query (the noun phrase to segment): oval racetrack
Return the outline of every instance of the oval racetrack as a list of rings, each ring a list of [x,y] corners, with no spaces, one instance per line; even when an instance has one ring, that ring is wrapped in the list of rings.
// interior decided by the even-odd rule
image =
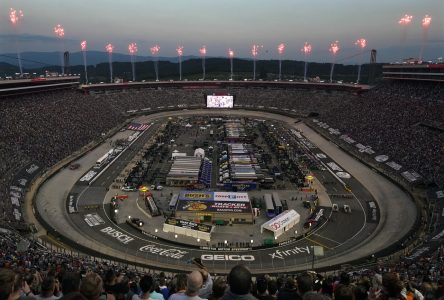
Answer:
[[[178,116],[202,114],[251,116],[257,118],[276,119],[287,123],[289,127],[301,129],[307,138],[322,151],[351,174],[371,195],[378,203],[380,211],[380,221],[377,225],[368,223],[365,203],[361,200],[360,191],[353,190],[356,196],[352,205],[360,211],[352,220],[338,218],[333,222],[328,222],[308,238],[301,239],[278,247],[249,251],[235,251],[237,252],[201,250],[180,247],[154,239],[152,237],[135,234],[134,230],[125,224],[118,226],[110,221],[105,212],[101,209],[99,214],[106,222],[99,227],[90,227],[83,220],[83,214],[67,215],[65,202],[68,193],[85,169],[76,171],[62,170],[43,184],[36,196],[36,206],[42,217],[61,234],[82,245],[108,255],[125,259],[130,262],[144,263],[148,266],[174,270],[187,270],[192,267],[187,263],[192,257],[202,257],[212,273],[226,273],[233,265],[241,262],[249,266],[254,273],[292,272],[311,268],[312,258],[312,245],[321,244],[326,246],[325,256],[316,258],[315,268],[343,264],[363,257],[367,257],[395,243],[411,229],[416,219],[416,211],[414,203],[407,194],[391,182],[356,160],[302,123],[294,124],[294,119],[277,114],[253,111],[237,110],[222,111],[198,110],[183,111],[167,112],[144,116],[139,119],[146,123],[169,116]],[[94,160],[87,155],[80,160],[82,167],[87,168],[94,164]],[[103,152],[101,145],[93,151]]]

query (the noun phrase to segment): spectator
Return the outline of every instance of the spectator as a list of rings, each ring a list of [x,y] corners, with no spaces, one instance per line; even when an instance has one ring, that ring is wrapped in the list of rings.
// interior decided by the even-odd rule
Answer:
[[[101,278],[98,274],[94,273],[88,273],[81,281],[80,288],[80,292],[83,296],[89,300],[99,300],[103,290],[103,282]],[[106,296],[106,300],[115,300],[115,298],[113,294],[107,294]]]
[[[135,294],[134,296],[133,294],[132,300],[151,300],[150,295],[153,285],[153,280],[151,276],[149,275],[144,275],[140,280],[139,285],[141,290],[141,294],[139,295]]]
[[[303,297],[305,293],[313,291],[313,280],[312,276],[308,273],[303,273],[303,274],[297,277],[297,284],[298,290],[300,297]]]
[[[198,296],[198,295],[203,283],[202,274],[198,271],[194,271],[187,275],[187,284],[186,291],[183,293],[179,294],[179,293],[173,295],[168,299],[173,300],[199,300],[203,299]]]
[[[268,294],[268,283],[265,277],[259,277],[256,281],[256,285],[257,295],[255,295],[257,299],[262,300],[271,300],[276,299]]]
[[[229,289],[221,299],[226,300],[235,299],[250,300],[257,299],[250,293],[252,285],[252,278],[251,273],[245,266],[241,265],[237,265],[232,268],[228,276],[228,281]]]
[[[55,300],[60,298],[59,293],[59,283],[57,279],[52,276],[47,276],[43,281],[41,287],[41,293],[35,297],[38,300]]]
[[[80,287],[80,277],[79,273],[69,272],[65,273],[62,280],[61,289],[63,296],[61,299],[65,300],[67,296],[71,293],[74,293],[79,291]]]
[[[296,282],[293,277],[287,277],[284,284],[283,288],[280,289],[278,293],[277,298],[279,300],[296,299],[300,299],[303,297],[298,292],[297,286]]]
[[[223,277],[219,277],[215,279],[213,283],[212,292],[209,297],[208,300],[218,300],[222,298],[222,297],[225,293],[227,288],[227,282],[225,278]]]
[[[334,292],[334,299],[337,300],[355,300],[355,294],[354,287],[350,285],[340,284],[336,287],[336,288]]]

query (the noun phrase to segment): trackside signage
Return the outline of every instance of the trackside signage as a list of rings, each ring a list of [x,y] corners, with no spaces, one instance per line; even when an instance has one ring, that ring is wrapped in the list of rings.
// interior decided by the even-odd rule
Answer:
[[[306,247],[295,247],[290,249],[284,250],[275,250],[274,253],[269,253],[272,259],[278,258],[283,260],[287,257],[300,254],[310,254],[310,247],[308,246],[304,246]]]
[[[160,256],[169,257],[175,259],[180,259],[184,257],[189,252],[173,248],[163,248],[153,244],[149,244],[149,245],[142,246],[139,250],[140,251],[159,255]]]
[[[107,227],[100,230],[100,232],[101,232],[115,238],[116,239],[121,243],[124,244],[128,244],[134,240],[135,239],[123,233],[118,231],[115,229],[111,227]]]
[[[229,255],[219,254],[204,254],[200,256],[203,261],[254,261],[255,257],[252,255],[241,255],[233,254]]]

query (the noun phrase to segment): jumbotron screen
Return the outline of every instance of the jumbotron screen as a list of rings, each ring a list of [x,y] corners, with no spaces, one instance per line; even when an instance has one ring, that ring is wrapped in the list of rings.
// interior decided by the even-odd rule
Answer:
[[[207,95],[206,99],[207,107],[208,108],[233,108],[234,104],[234,96],[230,95]]]

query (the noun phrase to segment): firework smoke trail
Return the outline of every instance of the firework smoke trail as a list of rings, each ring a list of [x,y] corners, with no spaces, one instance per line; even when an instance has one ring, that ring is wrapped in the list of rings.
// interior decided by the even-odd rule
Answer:
[[[113,80],[113,76],[112,59],[112,55],[114,48],[114,46],[110,43],[106,45],[105,48],[108,54],[109,65],[110,73],[110,81],[112,84]]]
[[[180,77],[179,79],[181,82],[182,78],[182,60],[183,50],[183,46],[178,46],[176,49],[177,54],[179,59],[179,73]]]
[[[156,81],[159,81],[158,70],[158,54],[160,50],[160,46],[157,44],[150,48],[151,53],[154,58],[153,63],[154,63],[154,67],[156,75]]]
[[[234,52],[231,48],[229,49],[228,50],[228,54],[230,61],[230,80],[233,80],[233,62]]]
[[[399,26],[400,24],[402,29],[401,34],[401,38],[400,42],[401,46],[401,61],[402,61],[404,56],[405,46],[407,35],[407,29],[408,27],[411,23],[413,17],[410,15],[405,14],[398,22]]]
[[[132,80],[134,81],[136,80],[135,71],[135,54],[137,53],[138,49],[137,44],[135,43],[130,43],[128,46],[128,50],[130,54],[131,59],[132,73]]]
[[[422,41],[419,58],[419,62],[423,60],[423,55],[425,47],[427,43],[428,36],[428,32],[431,24],[432,18],[431,16],[427,15],[422,19],[422,26],[423,30],[422,37]]]
[[[80,43],[82,53],[83,55],[84,70],[85,74],[85,81],[87,85],[88,83],[87,67],[86,54],[87,46],[87,42],[88,41],[84,40]]]
[[[311,44],[305,41],[304,46],[301,50],[304,54],[304,58],[305,62],[304,67],[304,82],[307,81],[307,76],[306,78],[308,65],[307,58],[307,56],[311,54],[312,48]]]
[[[20,74],[22,77],[23,75],[23,70],[21,58],[21,54],[19,46],[18,37],[18,26],[19,22],[24,16],[23,12],[22,10],[18,10],[18,11],[12,8],[10,8],[9,16],[10,22],[14,29],[15,33],[15,41],[17,57],[19,66]]]
[[[285,44],[281,43],[282,44],[279,44],[277,48],[279,56],[279,76],[278,78],[280,82],[281,79],[281,73],[282,67],[281,69],[282,63],[282,55],[284,54],[285,50]]]
[[[334,68],[336,60],[336,55],[339,50],[340,50],[339,43],[340,42],[336,41],[330,44],[329,52],[333,55],[333,61],[331,65],[330,78],[330,83],[332,83],[332,80]]]
[[[363,51],[366,46],[367,42],[366,39],[362,38],[359,38],[355,43],[360,49],[360,62],[358,68],[358,75],[356,83],[360,84],[359,83],[360,81],[361,71],[363,55]]]
[[[252,47],[251,51],[253,58],[253,80],[256,80],[256,58],[258,54],[259,48],[261,46],[254,44]]]
[[[205,67],[205,61],[207,50],[206,51],[206,47],[205,45],[203,46],[199,49],[200,54],[202,58],[202,65],[203,75],[202,79],[205,80],[205,74],[206,76]]]
[[[62,40],[65,35],[64,28],[59,24],[54,27],[53,31],[56,36],[57,37],[61,40],[59,44],[60,50],[61,68],[61,73],[64,74],[64,59],[63,55],[64,49],[63,40]]]

